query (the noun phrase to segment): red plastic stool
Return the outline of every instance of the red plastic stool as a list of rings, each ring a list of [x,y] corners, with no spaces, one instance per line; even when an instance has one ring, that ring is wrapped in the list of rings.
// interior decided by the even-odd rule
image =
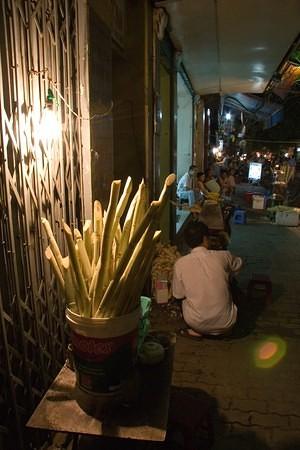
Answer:
[[[272,301],[272,283],[268,275],[257,273],[253,273],[251,279],[248,284],[247,293],[248,299],[251,300],[253,296],[253,292],[254,290],[258,290],[264,292],[266,296],[266,301],[269,305]]]
[[[245,192],[244,194],[244,198],[247,204],[248,205],[250,206],[252,204],[252,200],[253,192]]]

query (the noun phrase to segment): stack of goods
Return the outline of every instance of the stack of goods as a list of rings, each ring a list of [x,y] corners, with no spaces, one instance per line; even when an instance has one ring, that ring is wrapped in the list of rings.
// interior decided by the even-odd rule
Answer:
[[[173,275],[173,268],[176,261],[181,255],[176,246],[172,246],[169,244],[163,244],[158,243],[156,249],[156,255],[153,261],[151,275],[152,273],[152,285],[153,293],[154,297],[158,303],[167,303],[171,296],[171,283]]]
[[[271,221],[275,222],[277,225],[290,226],[298,226],[299,224],[299,220],[300,208],[293,207],[282,205],[279,205],[268,208],[267,207],[268,216],[270,217]]]
[[[210,193],[206,194],[206,199],[207,197],[206,203],[209,202],[207,203],[213,204],[217,204],[219,202],[220,198],[220,194],[217,192],[208,192]]]

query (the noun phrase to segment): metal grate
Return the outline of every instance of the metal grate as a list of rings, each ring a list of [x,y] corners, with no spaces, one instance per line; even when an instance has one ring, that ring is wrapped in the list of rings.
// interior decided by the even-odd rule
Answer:
[[[40,216],[48,217],[57,239],[62,244],[62,218],[72,225],[79,226],[83,208],[82,199],[82,165],[80,120],[78,50],[79,42],[77,0],[1,0],[0,25],[0,109],[1,113],[0,144],[0,255],[1,277],[0,302],[0,448],[15,449],[29,448],[30,439],[25,434],[24,425],[43,393],[63,363],[65,348],[64,309],[55,281],[43,256],[46,240],[41,228]],[[57,100],[57,112],[63,125],[60,139],[45,141],[38,136],[39,122],[44,110],[48,88],[51,88]]]

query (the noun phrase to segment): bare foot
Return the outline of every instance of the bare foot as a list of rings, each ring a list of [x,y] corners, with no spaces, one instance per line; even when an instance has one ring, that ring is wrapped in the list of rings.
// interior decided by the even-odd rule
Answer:
[[[186,330],[189,335],[197,337],[201,337],[203,335],[199,333],[198,333],[192,329],[190,328],[189,328]]]

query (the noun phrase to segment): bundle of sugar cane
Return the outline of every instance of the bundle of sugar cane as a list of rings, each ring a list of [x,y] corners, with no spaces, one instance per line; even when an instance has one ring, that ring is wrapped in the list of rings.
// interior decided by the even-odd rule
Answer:
[[[84,225],[82,235],[76,227],[72,232],[68,224],[62,223],[70,256],[62,257],[49,223],[44,217],[42,221],[49,243],[45,252],[69,308],[81,315],[87,317],[113,317],[125,314],[132,311],[138,306],[140,295],[150,270],[156,247],[160,237],[159,222],[163,209],[167,202],[169,189],[176,179],[175,174],[170,174],[166,179],[159,199],[147,206],[147,191],[143,179],[127,210],[126,216],[121,227],[121,219],[127,206],[132,189],[132,182],[129,176],[126,182],[122,194],[119,199],[121,180],[112,181],[109,204],[107,210],[104,214],[100,201],[94,201],[94,215],[93,220],[87,220]]]

